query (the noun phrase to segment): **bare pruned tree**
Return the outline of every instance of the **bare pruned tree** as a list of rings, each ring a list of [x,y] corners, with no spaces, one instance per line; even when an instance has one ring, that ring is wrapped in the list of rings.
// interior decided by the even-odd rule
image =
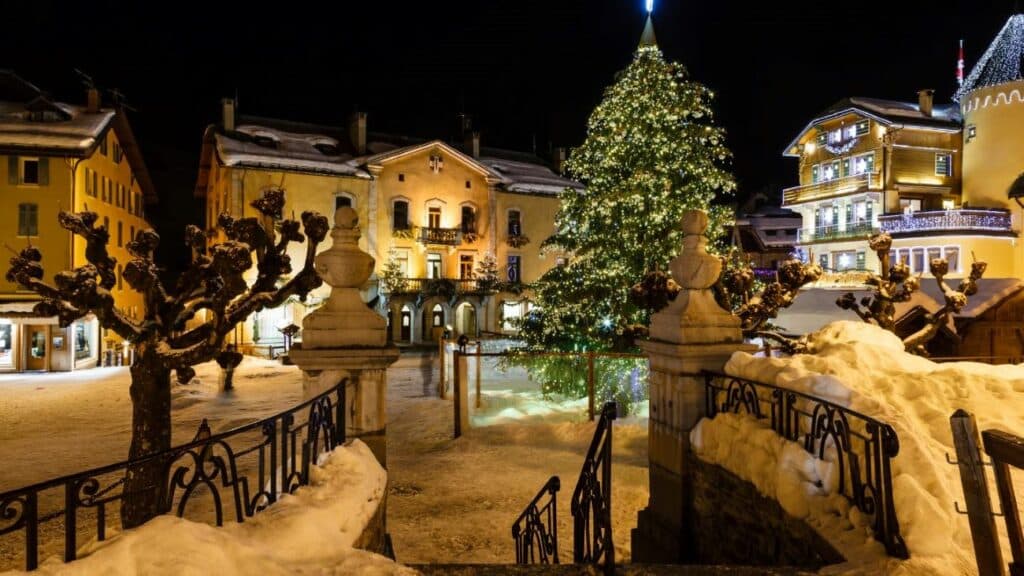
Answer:
[[[13,258],[6,278],[43,297],[34,310],[42,316],[57,316],[62,327],[92,312],[103,327],[113,330],[133,343],[137,351],[131,367],[132,433],[129,458],[134,461],[171,449],[170,394],[172,370],[183,383],[194,377],[193,365],[218,358],[225,351],[225,339],[235,326],[260,309],[278,306],[291,296],[302,298],[323,283],[314,270],[314,257],[329,228],[327,217],[311,212],[302,213],[300,222],[282,219],[285,191],[274,188],[252,204],[263,218],[235,218],[223,213],[218,221],[228,240],[207,246],[209,238],[195,225],[186,228],[186,241],[192,254],[189,267],[179,278],[173,293],[164,288],[153,256],[160,238],[153,230],[140,230],[126,246],[131,258],[123,268],[123,279],[144,297],[143,316],[135,320],[116,308],[111,290],[116,284],[116,260],[108,254],[109,231],[97,222],[97,213],[86,211],[77,213],[59,212],[61,227],[86,240],[86,264],[54,275],[53,283],[45,282],[41,251],[29,245]],[[149,458],[127,469],[121,511],[122,525],[132,528],[165,511],[163,459]],[[287,248],[290,243],[307,241],[302,268],[281,285],[281,278],[293,272]],[[256,277],[250,286],[244,277],[256,261]]]

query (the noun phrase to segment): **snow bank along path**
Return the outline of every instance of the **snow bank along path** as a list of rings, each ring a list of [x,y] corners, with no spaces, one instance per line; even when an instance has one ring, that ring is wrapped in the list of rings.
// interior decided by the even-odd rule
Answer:
[[[386,558],[351,547],[376,511],[386,489],[387,475],[366,445],[357,440],[322,456],[318,466],[311,467],[311,484],[300,488],[242,524],[228,523],[220,528],[167,515],[159,517],[136,529],[123,532],[102,543],[93,542],[82,550],[82,558],[66,565],[57,557],[50,557],[34,574],[146,576],[215,574],[219,576],[265,576],[295,574],[337,575],[350,574],[415,574],[412,570],[398,565]]]
[[[779,385],[843,405],[893,425],[901,445],[892,469],[896,514],[912,558],[904,562],[886,557],[881,545],[873,539],[867,519],[837,494],[833,463],[816,460],[798,444],[782,440],[764,424],[746,415],[721,414],[712,420],[702,420],[691,434],[695,452],[702,460],[721,465],[756,485],[763,494],[776,499],[789,514],[806,520],[852,561],[824,572],[912,574],[971,574],[977,572],[967,519],[954,510],[954,501],[963,502],[958,469],[945,461],[946,454],[954,454],[948,417],[960,407],[975,415],[980,429],[997,428],[1024,435],[1024,366],[995,366],[966,362],[941,364],[905,353],[897,336],[867,323],[842,321],[830,324],[811,336],[812,353],[785,358],[761,358],[737,351],[726,365],[728,375]],[[1024,494],[1024,473],[1015,473],[1018,495]],[[1004,558],[1010,559],[1004,535]]]

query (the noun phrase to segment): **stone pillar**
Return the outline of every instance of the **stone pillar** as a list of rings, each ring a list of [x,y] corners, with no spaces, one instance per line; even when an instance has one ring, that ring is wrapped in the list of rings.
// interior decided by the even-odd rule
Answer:
[[[706,252],[707,215],[703,211],[691,210],[683,214],[682,225],[684,235],[682,251],[670,264],[673,277],[682,289],[669,306],[652,317],[649,340],[640,344],[650,360],[650,388],[649,448],[650,504],[638,514],[638,527],[632,532],[632,555],[635,562],[654,563],[684,562],[690,559],[687,532],[687,511],[690,506],[691,482],[685,464],[690,448],[689,433],[705,413],[705,395],[703,370],[721,371],[731,354],[738,350],[754,350],[755,346],[743,344],[739,319],[717,305],[711,288],[718,280],[722,266],[720,260]]]
[[[304,371],[304,397],[311,398],[348,378],[346,389],[346,430],[348,436],[362,439],[372,450],[382,465],[386,467],[386,368],[397,360],[399,353],[396,347],[388,344],[386,319],[369,308],[360,296],[359,289],[369,278],[374,268],[375,259],[358,248],[359,233],[357,212],[349,207],[340,207],[335,214],[335,225],[331,232],[333,243],[330,249],[316,256],[315,267],[322,279],[332,287],[331,294],[322,307],[305,317],[303,321],[303,342],[292,347],[290,359]]]

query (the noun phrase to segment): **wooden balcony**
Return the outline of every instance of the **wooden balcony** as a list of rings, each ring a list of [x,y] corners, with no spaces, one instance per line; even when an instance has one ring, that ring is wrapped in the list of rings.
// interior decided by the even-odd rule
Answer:
[[[883,215],[878,218],[881,229],[895,237],[906,236],[926,236],[954,232],[962,234],[996,235],[1015,236],[1010,213],[1006,210],[990,209],[954,209],[944,210],[919,211],[901,214]]]
[[[839,178],[816,183],[788,188],[783,190],[783,206],[785,207],[806,202],[842,196],[864,191],[881,189],[880,173],[876,171],[867,173]]]

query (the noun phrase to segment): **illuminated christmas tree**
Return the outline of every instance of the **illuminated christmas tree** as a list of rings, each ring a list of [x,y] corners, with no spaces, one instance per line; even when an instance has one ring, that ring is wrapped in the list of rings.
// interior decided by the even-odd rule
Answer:
[[[551,269],[537,285],[537,307],[522,324],[522,333],[532,347],[567,349],[629,349],[638,327],[647,326],[650,312],[630,302],[630,288],[652,270],[663,270],[682,244],[679,224],[683,211],[690,208],[709,209],[716,195],[731,191],[735,186],[731,174],[723,167],[732,157],[725,144],[725,130],[714,125],[711,104],[713,92],[689,78],[682,64],[666,61],[655,40],[650,17],[632,63],[619,74],[589,118],[585,143],[573,150],[567,164],[567,172],[585,185],[585,191],[565,190],[556,220],[558,232],[543,244],[569,251],[573,256],[566,265]],[[711,210],[718,228],[710,233],[720,233],[726,211]]]

